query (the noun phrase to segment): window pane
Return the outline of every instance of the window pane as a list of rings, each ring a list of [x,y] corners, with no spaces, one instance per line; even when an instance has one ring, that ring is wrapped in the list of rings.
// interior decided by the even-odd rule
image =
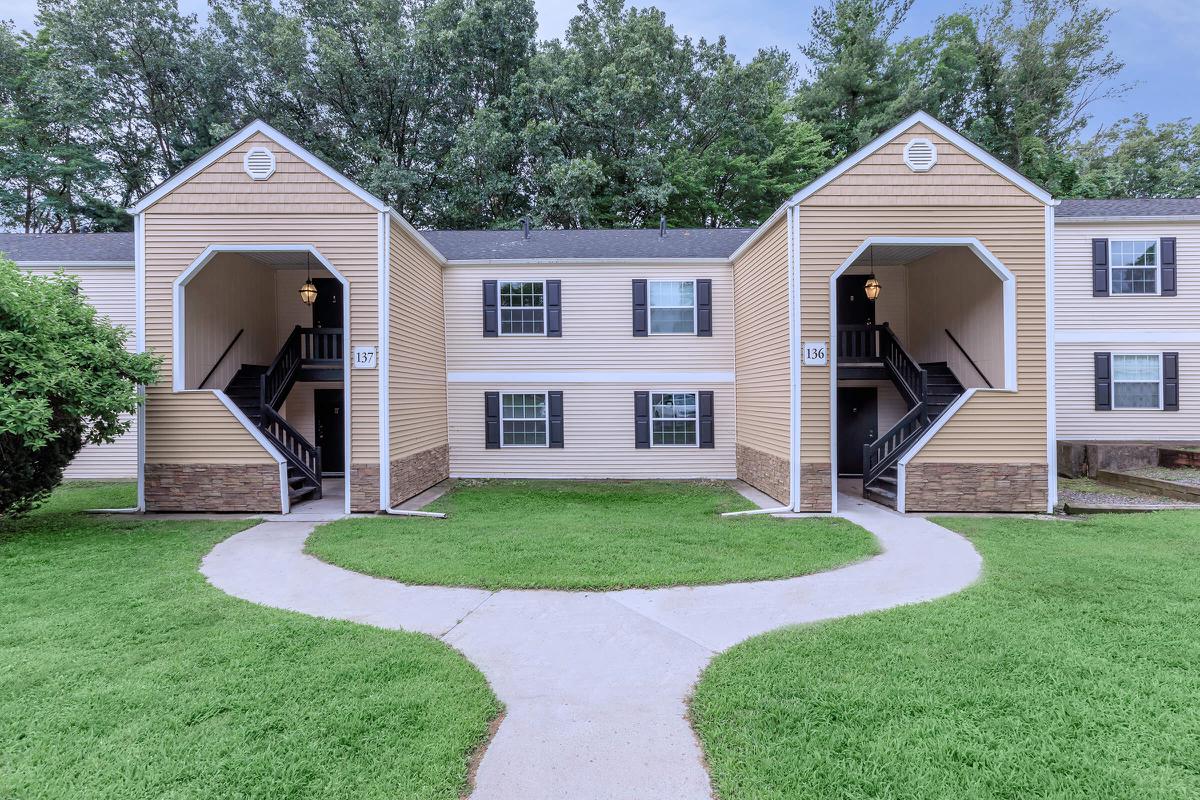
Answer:
[[[1159,386],[1157,382],[1152,383],[1136,382],[1121,382],[1114,384],[1114,406],[1118,408],[1159,408]]]
[[[544,334],[544,314],[542,308],[501,308],[500,313],[501,334]]]
[[[1110,241],[1110,247],[1113,267],[1143,266],[1157,267],[1157,240],[1131,240],[1129,241]]]
[[[519,419],[545,419],[545,396],[541,394],[502,394],[502,418],[506,420]]]
[[[692,308],[671,309],[657,308],[650,308],[650,333],[694,333],[694,312]]]
[[[655,419],[696,418],[696,395],[692,393],[653,393],[652,398],[652,415]]]
[[[694,283],[689,281],[684,282],[678,281],[652,281],[649,285],[650,294],[649,301],[651,306],[694,306]]]
[[[503,444],[507,446],[544,446],[547,441],[546,437],[547,425],[544,420],[517,420],[503,422]]]
[[[1143,355],[1131,355],[1113,354],[1113,363],[1114,381],[1148,381],[1157,383],[1160,375],[1159,356],[1151,354]]]
[[[500,301],[501,307],[541,307],[543,303],[543,282],[505,282],[500,284]]]
[[[653,422],[653,444],[666,446],[677,445],[696,445],[696,420],[691,420],[657,420]]]
[[[1157,292],[1157,270],[1152,268],[1113,268],[1112,273],[1112,290],[1114,294],[1153,294]]]

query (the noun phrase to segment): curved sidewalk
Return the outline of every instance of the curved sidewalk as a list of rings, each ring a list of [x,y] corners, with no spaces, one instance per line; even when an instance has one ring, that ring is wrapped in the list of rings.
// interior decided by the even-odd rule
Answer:
[[[862,613],[936,598],[958,591],[978,579],[981,557],[964,538],[924,519],[900,515],[850,496],[841,496],[842,516],[874,533],[885,551],[879,556],[832,571],[792,579],[703,587],[592,593],[533,590],[490,591],[405,585],[352,572],[303,554],[303,543],[315,526],[310,522],[267,522],[228,538],[205,557],[200,569],[213,585],[232,595],[264,605],[387,628],[426,632],[458,649],[483,671],[508,712],[479,767],[473,800],[603,799],[698,800],[712,796],[700,749],[687,720],[687,697],[712,655],[747,638],[778,627]]]

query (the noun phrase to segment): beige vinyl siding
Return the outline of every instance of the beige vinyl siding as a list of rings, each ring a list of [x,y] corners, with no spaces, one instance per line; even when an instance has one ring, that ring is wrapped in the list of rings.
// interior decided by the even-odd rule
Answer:
[[[266,452],[215,397],[209,403],[191,395],[176,395],[171,392],[172,348],[172,282],[210,245],[312,244],[352,283],[345,299],[350,304],[351,346],[378,345],[378,299],[379,216],[372,208],[260,135],[250,140],[269,145],[277,157],[277,172],[269,181],[253,181],[242,172],[242,157],[250,143],[242,144],[154,204],[144,214],[145,252],[145,334],[148,348],[163,357],[162,381],[147,390],[147,461],[187,463],[234,463],[271,460]],[[351,463],[378,464],[378,370],[351,370]]]
[[[442,267],[409,233],[394,223],[390,223],[389,286],[389,357],[391,364],[389,391],[390,422],[389,435],[390,459],[395,460],[448,444],[446,372],[446,346]]]
[[[1200,298],[1200,222],[1112,223],[1078,224],[1059,221],[1055,227],[1055,326],[1057,330],[1200,330],[1200,314],[1196,310]],[[1158,239],[1174,236],[1177,240],[1177,296],[1139,295],[1092,296],[1091,239],[1096,238],[1121,239]]]
[[[456,477],[535,478],[625,478],[629,479],[694,478],[729,479],[735,477],[734,440],[734,393],[732,385],[717,386],[615,383],[605,384],[451,383],[449,388],[451,475]],[[714,390],[714,448],[677,447],[635,448],[634,392],[642,390],[709,390]],[[562,389],[564,412],[564,448],[485,448],[485,391],[538,392]]]
[[[1017,393],[980,392],[955,414],[915,458],[914,463],[1046,463],[1046,437],[1045,206],[982,164],[968,164],[974,159],[917,125],[800,204],[800,256],[803,340],[828,341],[830,334],[829,276],[870,236],[940,237],[977,237],[1017,278]],[[801,373],[802,420],[801,461],[827,464],[830,458],[830,387],[828,367],[803,367]],[[939,162],[931,173],[915,174],[902,164],[902,144],[918,134],[935,139],[939,150]],[[922,310],[915,294],[909,296],[909,321]]]
[[[444,271],[447,360],[448,371],[644,370],[733,371],[733,344],[732,274],[729,266],[592,264],[515,264],[511,266],[450,266]],[[710,338],[691,335],[654,335],[636,338],[632,334],[632,280],[642,278],[653,280],[712,279],[713,298],[713,334]],[[561,279],[562,303],[562,338],[539,336],[503,336],[488,338],[482,336],[482,281],[487,280],[542,280]]]
[[[733,311],[737,332],[735,339],[737,430],[737,444],[790,461],[791,370],[790,363],[787,216],[775,223],[737,259],[733,266]]]
[[[1200,343],[1181,344],[1165,340],[1151,342],[1100,341],[1087,343],[1056,344],[1056,421],[1058,438],[1073,440],[1157,440],[1200,441]],[[1167,411],[1152,409],[1095,411],[1094,352],[1129,353],[1179,352],[1180,411]]]
[[[185,388],[224,389],[243,363],[265,365],[271,363],[282,341],[277,337],[275,307],[275,281],[271,268],[236,254],[218,254],[185,286]],[[215,368],[210,378],[201,386],[201,381]],[[232,348],[222,357],[232,342]]]
[[[135,273],[133,267],[85,267],[64,270],[78,279],[82,295],[97,310],[98,314],[113,324],[124,327],[128,332],[126,347],[132,351],[136,346],[134,334],[136,322]],[[65,479],[116,479],[137,477],[137,440],[136,417],[129,417],[130,429],[111,443],[84,446],[64,472]],[[58,271],[53,268],[26,268],[30,274],[45,275],[53,274]]]

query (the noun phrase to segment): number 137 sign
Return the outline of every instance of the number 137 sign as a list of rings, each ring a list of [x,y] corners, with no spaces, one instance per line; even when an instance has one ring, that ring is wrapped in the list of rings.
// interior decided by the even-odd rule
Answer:
[[[804,342],[803,347],[803,364],[806,366],[824,366],[828,364],[827,353],[827,343],[823,341],[816,342]]]
[[[353,367],[356,369],[375,369],[377,365],[377,348],[373,346],[358,346],[353,348]]]

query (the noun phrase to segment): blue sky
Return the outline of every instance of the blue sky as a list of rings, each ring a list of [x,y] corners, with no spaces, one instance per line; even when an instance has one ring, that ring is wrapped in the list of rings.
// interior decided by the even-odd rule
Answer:
[[[1111,41],[1116,54],[1126,62],[1123,80],[1136,85],[1121,99],[1098,102],[1092,109],[1096,123],[1105,124],[1139,111],[1147,113],[1155,124],[1188,116],[1200,122],[1200,49],[1195,42],[1200,32],[1200,0],[1100,0],[1117,12],[1111,24]],[[806,38],[811,11],[816,0],[657,0],[633,5],[655,5],[664,10],[677,31],[695,38],[725,36],[731,48],[739,57],[749,58],[758,48],[776,46],[796,54],[797,44]],[[560,37],[576,8],[576,0],[536,0],[539,16],[539,33],[542,38]],[[917,0],[903,33],[912,36],[926,31],[934,17],[961,8],[964,4],[947,0]],[[0,0],[0,17],[14,19],[20,27],[32,27],[37,0]],[[182,8],[202,14],[207,7],[206,0],[179,0]]]

